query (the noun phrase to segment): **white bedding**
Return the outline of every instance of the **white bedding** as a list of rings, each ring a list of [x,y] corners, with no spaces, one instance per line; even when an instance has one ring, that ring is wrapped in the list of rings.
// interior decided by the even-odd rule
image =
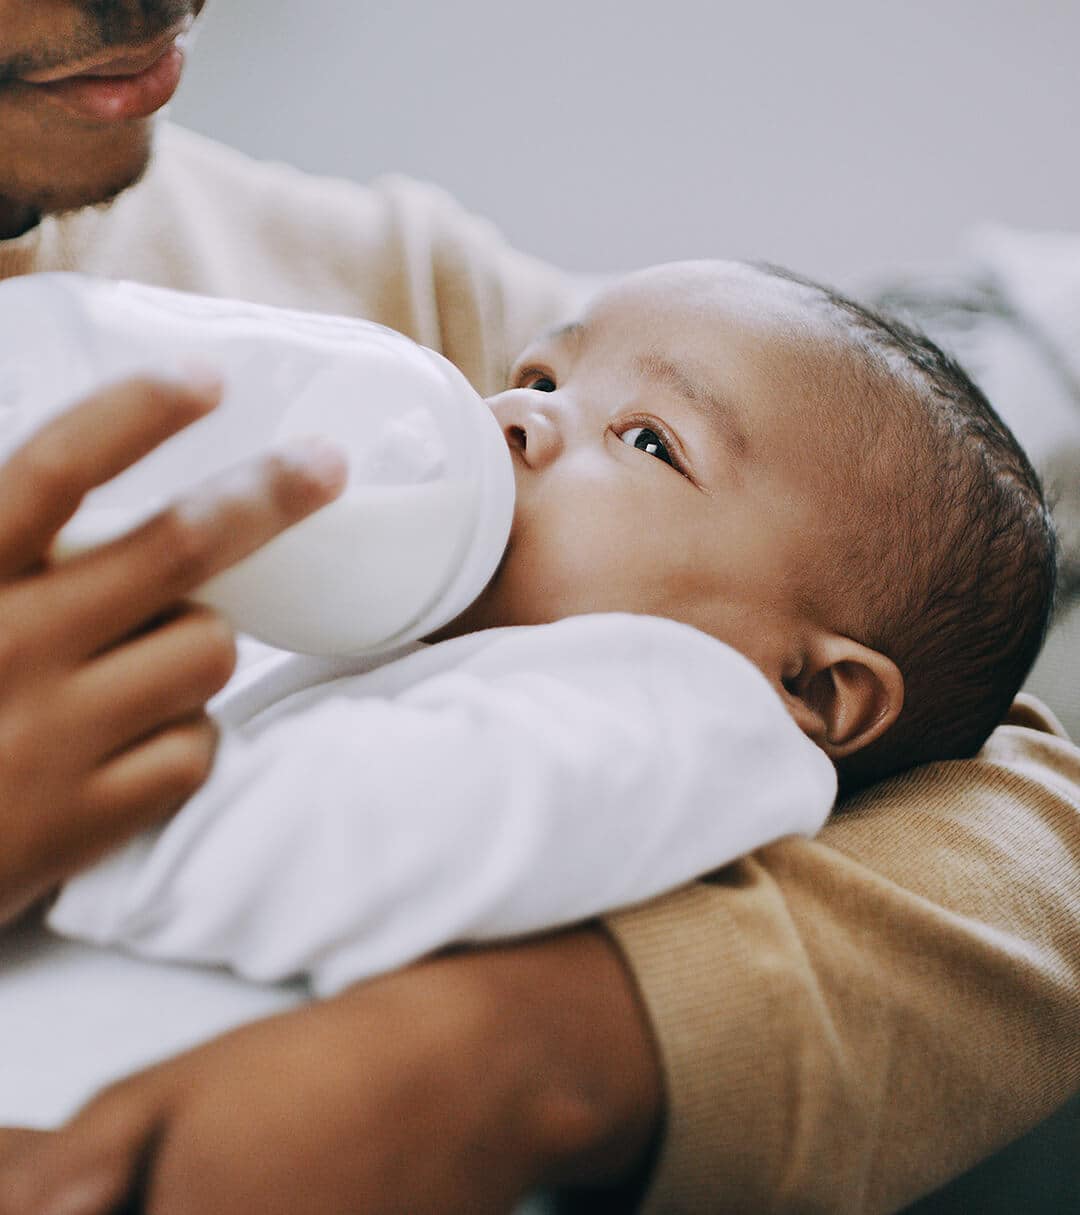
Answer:
[[[301,986],[262,986],[244,981],[222,971],[148,962],[105,949],[62,940],[29,922],[0,936],[0,1124],[47,1128],[63,1121],[102,1085],[240,1024],[293,1006],[305,998]]]

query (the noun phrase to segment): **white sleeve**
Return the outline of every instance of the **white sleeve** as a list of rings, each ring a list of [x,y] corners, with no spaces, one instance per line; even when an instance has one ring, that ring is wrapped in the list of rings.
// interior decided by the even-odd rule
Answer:
[[[134,842],[64,888],[49,921],[60,932],[159,958],[228,965],[252,980],[275,980],[306,973],[321,994],[410,961],[448,943],[512,936],[579,920],[651,897],[785,834],[815,832],[828,815],[836,788],[826,757],[803,736],[762,674],[740,654],[686,626],[650,617],[607,614],[579,617],[536,628],[506,630],[455,666],[388,697],[350,698],[346,679],[340,691],[225,740],[213,781],[164,829]]]

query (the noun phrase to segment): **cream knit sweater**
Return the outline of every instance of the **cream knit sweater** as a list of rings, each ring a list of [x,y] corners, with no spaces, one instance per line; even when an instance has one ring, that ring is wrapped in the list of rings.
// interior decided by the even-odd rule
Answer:
[[[667,1083],[668,1121],[642,1209],[651,1212],[883,1212],[898,1209],[1037,1123],[1080,1086],[1080,755],[1038,705],[1022,702],[977,759],[913,771],[863,794],[836,815],[817,840],[785,840],[680,891],[608,921],[639,983],[660,1043]],[[49,219],[15,241],[0,242],[0,277],[41,270],[73,269],[216,294],[372,317],[448,354],[485,394],[502,387],[509,362],[533,332],[570,312],[580,284],[506,247],[493,227],[466,214],[438,190],[393,177],[366,188],[257,163],[187,133],[166,129],[151,173],[110,207]]]

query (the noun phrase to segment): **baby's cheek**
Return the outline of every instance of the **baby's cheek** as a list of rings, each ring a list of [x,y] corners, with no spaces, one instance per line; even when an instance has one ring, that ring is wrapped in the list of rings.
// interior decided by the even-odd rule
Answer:
[[[547,623],[582,610],[580,601],[591,581],[588,563],[581,560],[581,553],[571,539],[547,529],[517,536],[512,542],[494,586],[492,607],[499,617],[499,624],[532,624]]]
[[[564,569],[556,554],[548,545],[525,544],[513,547],[500,589],[501,611],[513,619],[513,623],[526,624],[544,623],[561,617],[565,612],[562,605],[565,597]]]

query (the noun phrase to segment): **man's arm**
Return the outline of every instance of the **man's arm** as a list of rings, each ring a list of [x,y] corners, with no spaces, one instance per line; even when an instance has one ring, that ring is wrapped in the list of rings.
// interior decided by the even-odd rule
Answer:
[[[471,1215],[508,1211],[520,1195],[540,1183],[605,1184],[633,1174],[648,1152],[661,1118],[660,1080],[651,1037],[633,986],[614,947],[601,931],[586,929],[530,944],[442,957],[354,988],[329,1001],[251,1025],[106,1091],[60,1134],[0,1136],[0,1215],[108,1215],[126,1198],[154,1215],[272,1215],[344,1215],[352,1211]]]
[[[1080,1083],[1080,950],[1074,929],[1080,902],[1080,755],[1072,745],[1032,727],[1000,729],[980,759],[902,777],[864,796],[816,841],[782,842],[704,882],[613,920],[623,953],[598,931],[584,930],[526,945],[450,955],[347,991],[333,1000],[248,1027],[112,1088],[58,1135],[12,1136],[0,1149],[0,1215],[106,1215],[120,1194],[142,1193],[151,1215],[256,1211],[327,1215],[353,1211],[498,1212],[537,1183],[622,1189],[647,1180],[646,1211],[893,1211],[1041,1119]]]
[[[215,732],[204,712],[205,701],[227,681],[234,662],[232,633],[224,621],[205,609],[177,607],[186,593],[334,496],[344,479],[341,463],[325,454],[314,463],[278,457],[219,480],[111,544],[57,566],[48,561],[50,544],[90,489],[107,480],[214,406],[219,387],[132,381],[107,390],[52,421],[0,466],[0,922],[11,918],[52,887],[110,847],[175,810],[204,781],[214,752]]]
[[[1019,704],[975,760],[930,766],[879,785],[841,809],[816,840],[785,840],[667,899],[610,920],[656,1028],[667,1092],[667,1127],[644,1211],[714,1212],[721,1194],[725,1209],[761,1211],[882,1212],[895,1210],[945,1182],[1045,1118],[1080,1086],[1080,754],[1033,703]]]

